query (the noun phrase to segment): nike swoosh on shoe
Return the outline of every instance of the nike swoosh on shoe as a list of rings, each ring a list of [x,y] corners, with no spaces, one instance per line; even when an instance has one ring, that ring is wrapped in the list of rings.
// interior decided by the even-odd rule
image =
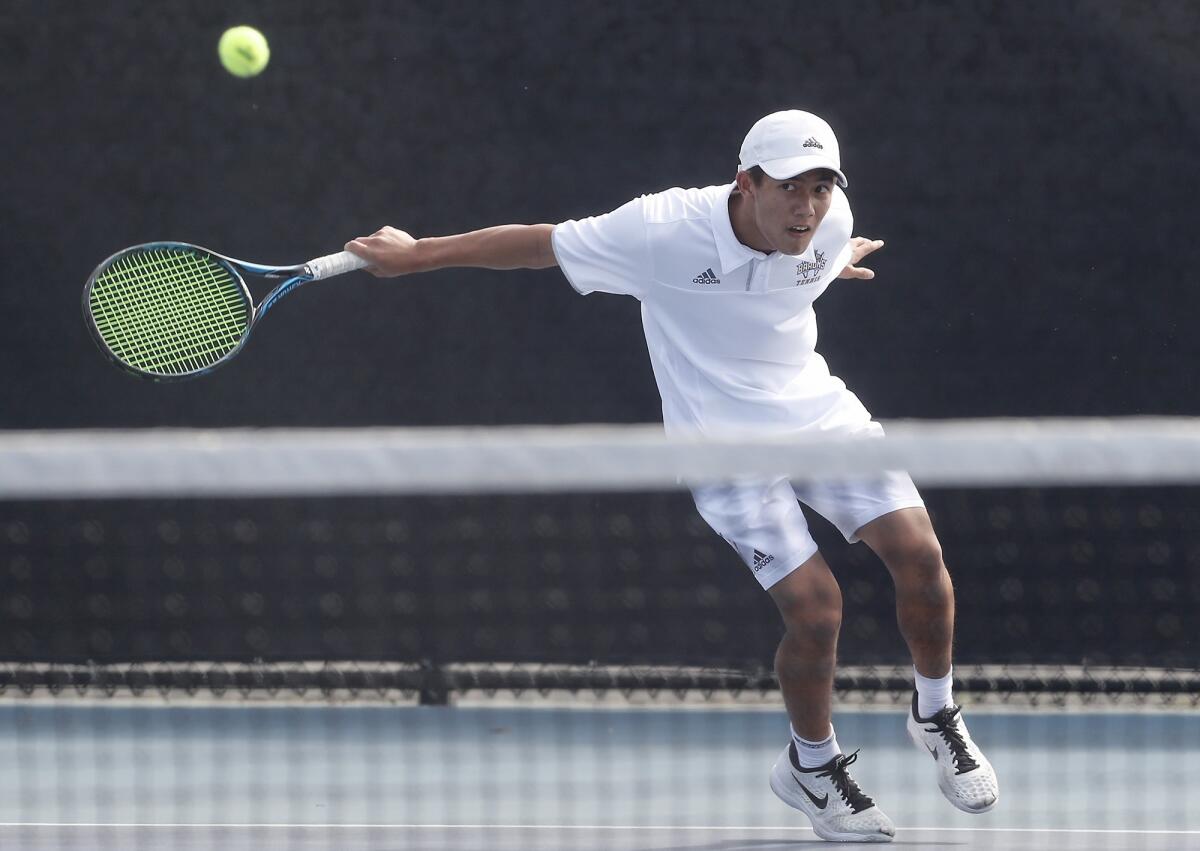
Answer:
[[[820,809],[824,810],[828,804],[829,796],[826,794],[819,798],[808,789],[804,785],[793,772],[793,776],[797,784],[809,799]]]

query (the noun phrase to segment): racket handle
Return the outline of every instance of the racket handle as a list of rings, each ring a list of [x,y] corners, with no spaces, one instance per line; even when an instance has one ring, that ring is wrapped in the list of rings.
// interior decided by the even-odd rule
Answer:
[[[309,261],[305,266],[307,272],[313,281],[343,274],[363,268],[369,265],[367,261],[348,251],[343,251],[337,253],[320,257]]]

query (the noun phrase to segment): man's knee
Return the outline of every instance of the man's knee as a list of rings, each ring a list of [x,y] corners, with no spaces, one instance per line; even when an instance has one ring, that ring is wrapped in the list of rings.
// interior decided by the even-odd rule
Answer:
[[[888,515],[870,524],[862,530],[860,536],[880,558],[897,581],[911,581],[926,582],[938,579],[946,570],[940,543],[924,510],[913,509]]]
[[[931,581],[936,579],[946,570],[941,547],[935,535],[931,531],[927,534],[909,537],[897,542],[879,555],[894,575],[919,581]]]
[[[841,626],[841,611],[829,611],[820,613],[811,613],[792,619],[785,619],[788,635],[803,642],[809,646],[836,648]]]
[[[778,608],[789,634],[808,643],[823,644],[835,644],[841,627],[842,604],[841,593],[836,581],[822,560],[817,564],[806,563],[771,588],[770,593]]]

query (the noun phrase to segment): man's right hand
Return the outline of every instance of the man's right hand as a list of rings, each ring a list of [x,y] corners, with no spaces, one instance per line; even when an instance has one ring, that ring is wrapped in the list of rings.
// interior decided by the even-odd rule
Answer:
[[[366,271],[378,277],[391,277],[413,273],[423,270],[417,259],[417,240],[406,232],[389,226],[385,226],[369,236],[356,238],[345,244],[345,249],[369,262]]]

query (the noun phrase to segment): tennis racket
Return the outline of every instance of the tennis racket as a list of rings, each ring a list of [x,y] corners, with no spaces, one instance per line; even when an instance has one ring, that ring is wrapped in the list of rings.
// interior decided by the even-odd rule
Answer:
[[[296,266],[268,266],[233,259],[198,246],[177,242],[156,242],[129,247],[114,254],[97,267],[85,284],[82,302],[84,316],[95,342],[114,363],[131,373],[160,382],[200,376],[231,360],[244,346],[254,326],[283,297],[305,283],[364,268],[368,262],[346,251],[321,257]],[[242,274],[283,280],[255,307]]]

